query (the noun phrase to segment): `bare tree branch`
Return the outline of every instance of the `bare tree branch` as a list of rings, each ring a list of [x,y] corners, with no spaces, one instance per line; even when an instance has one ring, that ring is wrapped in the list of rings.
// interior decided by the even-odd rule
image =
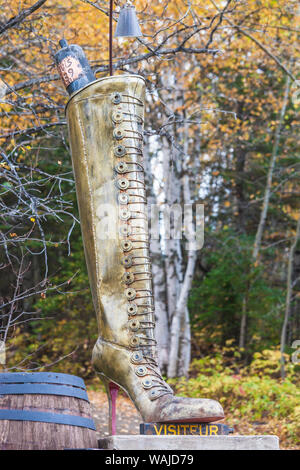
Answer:
[[[20,24],[24,19],[30,15],[44,4],[45,4],[47,0],[38,0],[35,4],[28,8],[21,11],[18,15],[11,18],[10,18],[8,22],[3,25],[3,23],[0,27],[0,34],[2,34],[7,30]]]

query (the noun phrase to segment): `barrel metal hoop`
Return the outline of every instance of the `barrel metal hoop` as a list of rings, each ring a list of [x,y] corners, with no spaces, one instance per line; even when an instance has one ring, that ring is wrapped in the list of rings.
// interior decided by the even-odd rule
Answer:
[[[50,423],[63,424],[73,426],[77,426],[91,429],[96,430],[94,422],[92,419],[74,415],[70,415],[58,413],[51,413],[35,411],[30,411],[14,409],[0,409],[0,420],[10,420],[22,421],[43,422]]]
[[[0,383],[0,395],[21,395],[32,394],[53,395],[68,396],[82,399],[88,401],[88,397],[86,391],[79,388],[61,385],[46,384],[38,383],[32,384],[28,383],[22,384],[4,384]]]
[[[0,373],[0,383],[36,383],[34,382],[43,383],[54,383],[66,385],[70,385],[78,387],[85,389],[85,384],[82,378],[70,374],[58,373],[39,372],[29,373]]]

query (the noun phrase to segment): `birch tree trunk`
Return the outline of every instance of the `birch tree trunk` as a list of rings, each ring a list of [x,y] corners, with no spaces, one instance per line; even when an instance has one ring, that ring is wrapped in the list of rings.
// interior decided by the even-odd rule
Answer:
[[[174,209],[174,207],[180,203],[180,193],[181,187],[179,175],[178,163],[173,156],[173,151],[164,138],[163,156],[164,160],[163,169],[163,177],[165,189],[164,214],[164,234],[165,256],[166,287],[167,295],[167,303],[170,322],[172,322],[172,317],[176,308],[177,299],[179,288],[180,279],[178,277],[182,257],[181,255],[180,240],[174,238],[174,232],[175,226],[173,217],[169,217],[169,211]],[[170,233],[167,233],[165,224],[170,223]]]
[[[170,355],[168,371],[168,377],[183,376],[187,376],[190,360],[191,337],[189,315],[187,304],[189,292],[192,284],[197,257],[197,250],[188,250],[187,263],[183,281],[180,286],[180,292],[175,311],[172,319],[170,337],[171,342],[170,347]],[[184,205],[192,203],[189,178],[188,173],[189,158],[188,151],[188,126],[186,122],[184,126],[183,140],[184,141],[182,158],[183,162],[182,168],[183,172],[182,181],[182,192]],[[187,226],[187,221],[184,219],[185,230],[187,239],[193,233],[186,233],[192,230],[192,227]]]
[[[170,355],[168,371],[168,377],[176,377],[178,374],[178,358],[179,350],[180,338],[179,334],[181,325],[182,318],[186,315],[186,307],[189,293],[194,275],[195,265],[197,257],[197,252],[190,250],[188,254],[188,261],[183,283],[181,288],[176,310],[175,311],[171,325],[171,336]]]
[[[163,159],[162,163],[164,204],[164,212],[162,232],[164,237],[159,243],[152,239],[151,244],[152,256],[155,261],[153,267],[154,287],[156,306],[158,314],[158,323],[163,324],[163,330],[157,332],[157,339],[161,349],[160,358],[160,365],[167,365],[167,376],[172,377],[183,375],[187,376],[191,357],[191,336],[189,314],[187,305],[188,297],[194,275],[197,253],[190,251],[187,256],[183,256],[182,226],[183,216],[182,209],[184,205],[192,203],[189,172],[190,158],[188,154],[188,125],[183,126],[184,130],[178,131],[176,127],[177,116],[172,115],[172,109],[166,106],[166,117],[170,122],[163,134],[161,139],[162,145],[161,151]],[[168,94],[164,102],[170,102],[173,109],[180,108],[184,101],[184,97],[179,87],[175,86],[169,77],[164,77]],[[161,257],[159,260],[159,249],[162,249],[165,256],[163,262],[164,272],[161,271]],[[168,334],[164,333],[168,325]],[[176,215],[177,208],[179,212],[177,219]]]
[[[160,240],[151,240],[150,245],[152,264],[153,287],[155,306],[155,316],[156,322],[155,333],[158,349],[158,362],[162,372],[164,375],[166,373],[169,359],[169,346],[170,342],[169,325],[166,298],[166,288],[164,264],[161,251]]]
[[[165,237],[164,240],[165,260],[164,264],[165,268],[166,290],[168,316],[170,328],[169,333],[169,349],[167,375],[169,376],[169,365],[172,358],[172,324],[174,333],[174,319],[176,312],[176,308],[178,301],[178,294],[180,290],[180,285],[182,281],[182,275],[181,270],[182,258],[180,240],[175,238],[174,228],[175,230],[174,218],[169,217],[169,210],[171,210],[180,203],[181,184],[180,177],[180,168],[178,168],[178,159],[174,157],[174,149],[170,149],[170,143],[163,138],[164,142],[163,159],[164,157],[163,174],[164,186],[165,190],[164,233]],[[170,234],[166,233],[166,223],[170,222]],[[177,335],[180,336],[180,322],[178,326],[176,323]],[[175,359],[177,366],[178,350],[177,350]],[[178,375],[176,371],[174,376]]]
[[[178,371],[178,375],[187,377],[188,374],[191,356],[191,332],[188,305],[188,297],[194,276],[196,262],[197,260],[197,255],[194,251],[195,256],[194,263],[192,270],[192,276],[188,290],[186,301],[185,310],[181,317],[181,331],[178,356],[179,356]],[[185,207],[189,204],[194,212],[193,201],[191,187],[192,182],[189,169],[191,165],[189,153],[189,135],[187,122],[184,126],[183,145],[183,174],[182,178],[183,200]],[[185,215],[184,222],[185,235],[190,241],[193,236],[196,240],[196,234],[193,229],[193,212],[190,222]],[[193,248],[193,243],[188,248]],[[200,151],[200,143],[199,147],[198,151]],[[195,227],[196,229],[196,222]]]
[[[151,162],[148,142],[145,146],[145,155],[144,162],[147,192],[148,212],[149,220],[151,225],[149,230],[150,238],[150,248],[152,267],[153,290],[155,310],[155,321],[156,319],[155,336],[157,341],[158,361],[162,373],[166,373],[169,356],[169,324],[166,297],[166,283],[164,265],[160,240],[159,225],[159,220],[154,216],[158,215],[154,209],[158,207],[157,200],[154,190],[153,183],[153,177],[151,169]]]
[[[271,192],[273,176],[274,171],[277,157],[278,153],[278,149],[280,140],[280,136],[282,125],[286,110],[290,88],[290,84],[291,80],[289,75],[288,77],[287,75],[286,84],[282,106],[278,124],[277,126],[270,164],[268,171],[267,180],[264,197],[263,205],[257,230],[254,244],[253,253],[253,258],[254,262],[258,260],[259,253],[261,246],[262,238],[266,220]]]

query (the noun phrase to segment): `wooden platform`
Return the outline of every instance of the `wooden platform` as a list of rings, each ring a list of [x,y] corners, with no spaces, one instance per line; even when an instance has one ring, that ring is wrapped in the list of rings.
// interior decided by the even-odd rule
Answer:
[[[277,436],[269,435],[248,436],[232,435],[197,436],[187,435],[172,436],[168,435],[159,436],[154,435],[117,435],[99,439],[99,449],[116,450],[175,450],[173,451],[188,450],[279,450],[279,440]]]

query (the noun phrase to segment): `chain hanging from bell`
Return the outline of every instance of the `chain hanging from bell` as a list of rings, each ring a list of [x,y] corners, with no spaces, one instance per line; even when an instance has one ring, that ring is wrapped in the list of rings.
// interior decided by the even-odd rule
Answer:
[[[115,32],[115,37],[141,37],[142,33],[140,28],[136,14],[135,6],[128,0],[127,0],[126,4],[121,8]]]

